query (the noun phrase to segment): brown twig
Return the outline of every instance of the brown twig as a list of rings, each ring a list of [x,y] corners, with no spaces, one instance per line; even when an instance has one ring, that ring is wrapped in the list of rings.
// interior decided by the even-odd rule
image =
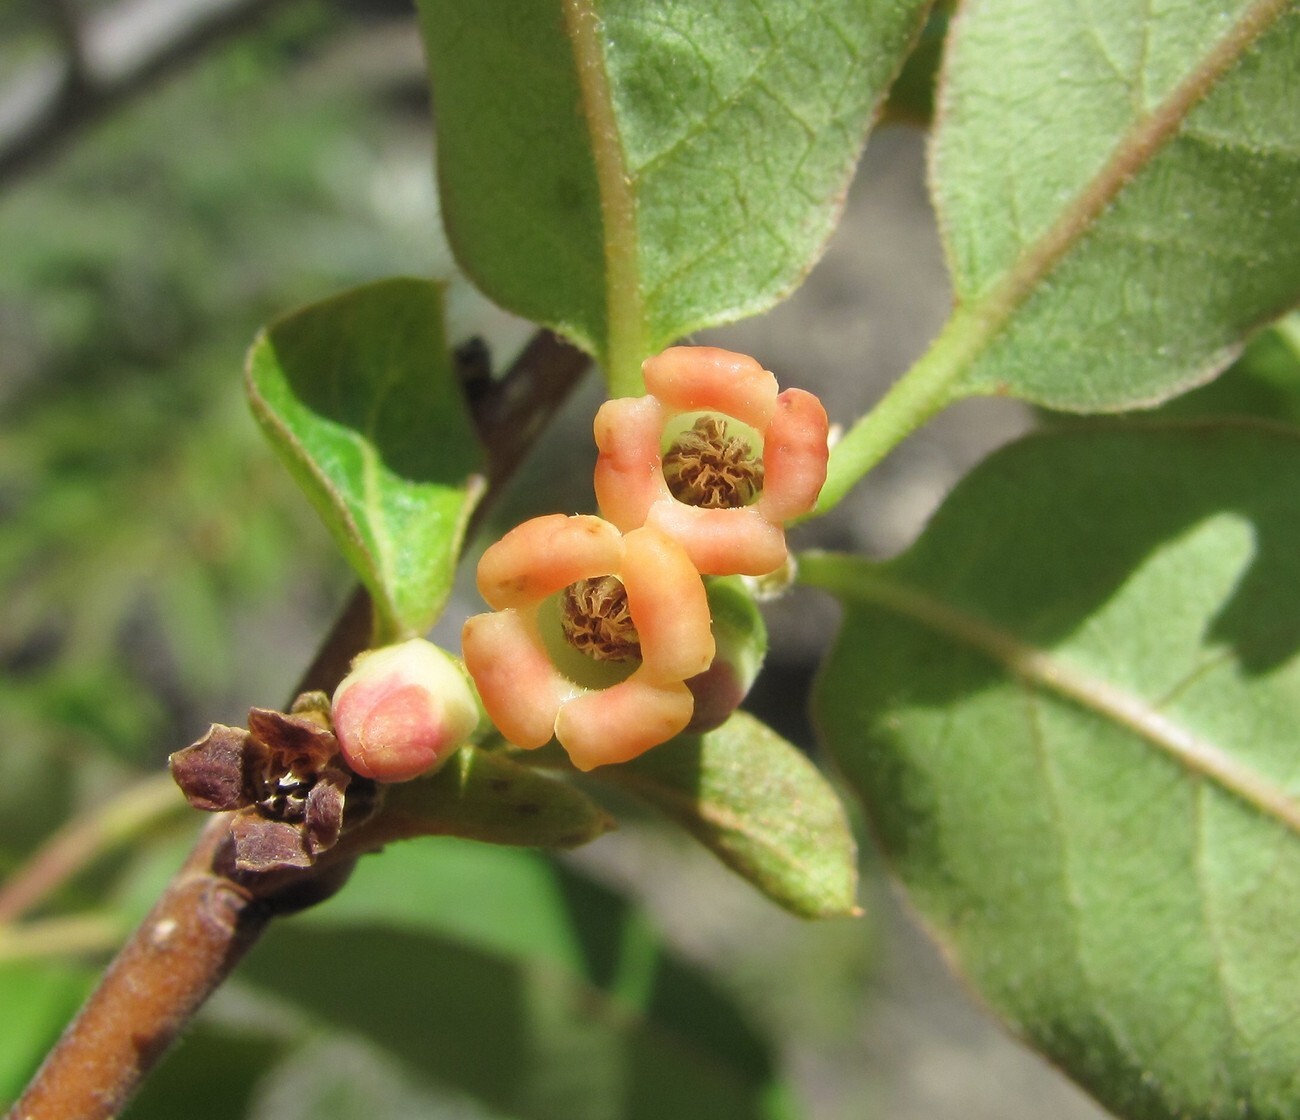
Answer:
[[[234,870],[229,813],[214,818],[152,911],[136,929],[9,1114],[9,1120],[106,1120],[119,1112],[186,1023],[256,941],[272,917],[301,910],[330,896],[344,883],[359,855],[376,844],[377,828],[363,826],[309,869],[257,874]],[[589,359],[547,331],[532,340],[504,378],[489,385],[474,403],[474,413],[489,454],[490,488],[478,515],[523,460],[525,452],[584,372]],[[354,595],[303,679],[309,687],[332,689],[354,654],[364,648],[369,635],[368,601]]]

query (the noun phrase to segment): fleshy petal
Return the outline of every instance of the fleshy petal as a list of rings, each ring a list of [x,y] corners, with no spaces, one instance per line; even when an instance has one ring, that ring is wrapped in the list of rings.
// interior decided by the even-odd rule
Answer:
[[[556,722],[556,735],[577,769],[585,771],[601,765],[628,761],[681,732],[689,722],[693,709],[693,697],[683,683],[657,685],[646,682],[639,672],[631,678],[605,690],[578,696],[564,705]]]
[[[532,606],[577,580],[610,574],[619,568],[623,551],[622,537],[615,525],[594,516],[556,514],[534,518],[516,527],[487,549],[479,563],[477,573],[478,588],[484,599],[495,609]]]
[[[663,406],[653,397],[615,399],[605,402],[596,414],[594,432],[599,454],[593,475],[597,502],[603,516],[625,531],[640,527],[652,503],[670,496],[663,476],[660,444],[666,416]]]
[[[681,544],[699,573],[709,575],[764,575],[776,570],[787,559],[784,533],[780,525],[769,522],[759,512],[757,506],[729,509],[704,509],[669,500],[656,503],[647,517],[647,525],[660,530]]]
[[[620,573],[641,646],[642,666],[637,675],[656,682],[680,681],[704,672],[712,661],[715,648],[707,595],[695,565],[681,546],[654,528],[639,528],[625,537],[626,552]]]
[[[819,399],[805,390],[793,388],[784,391],[778,396],[775,414],[765,434],[763,491],[757,505],[760,514],[772,521],[783,522],[811,511],[825,481],[829,451],[827,442],[829,426],[827,415]]]
[[[778,387],[775,376],[751,357],[719,348],[678,346],[669,348],[644,362],[643,369],[647,390],[673,411],[718,411],[733,417],[760,431],[767,427],[775,411]]]
[[[490,614],[481,614],[467,619],[462,634],[463,657],[489,716],[508,741],[527,750],[541,746],[551,740],[559,708],[573,692],[573,686],[556,670],[544,647],[533,614],[509,609]]]

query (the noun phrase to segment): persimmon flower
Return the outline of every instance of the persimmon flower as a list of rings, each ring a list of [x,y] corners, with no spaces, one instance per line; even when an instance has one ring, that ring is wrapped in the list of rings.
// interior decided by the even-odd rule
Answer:
[[[495,612],[469,618],[462,633],[463,656],[487,712],[506,739],[522,748],[538,748],[555,736],[580,771],[631,759],[682,731],[692,718],[694,699],[685,681],[709,668],[715,651],[703,581],[681,546],[653,527],[622,534],[614,525],[595,516],[548,515],[523,523],[485,551],[478,568],[478,589]]]
[[[817,396],[797,388],[779,392],[774,375],[748,356],[712,347],[672,347],[643,363],[647,396],[606,401],[596,416],[594,431],[600,453],[595,470],[595,490],[602,515],[625,532],[649,524],[680,542],[701,574],[764,575],[780,567],[787,557],[783,523],[812,510],[826,477],[828,419]]]

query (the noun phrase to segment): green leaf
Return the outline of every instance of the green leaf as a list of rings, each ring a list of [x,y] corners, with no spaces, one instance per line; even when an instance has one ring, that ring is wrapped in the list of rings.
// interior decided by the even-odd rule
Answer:
[[[1221,376],[1209,384],[1172,400],[1161,408],[1160,416],[1185,418],[1202,417],[1248,416],[1300,425],[1300,313],[1292,313],[1271,329],[1262,332],[1250,341],[1239,359]]]
[[[381,819],[374,822],[386,839],[420,836],[455,836],[493,843],[542,847],[572,848],[589,842],[615,827],[612,819],[580,790],[513,761],[501,754],[465,745],[433,778],[389,786]]]
[[[782,907],[805,919],[856,915],[857,868],[856,843],[840,799],[820,771],[803,753],[749,713],[737,712],[722,727],[701,736],[682,736],[623,765],[600,768],[592,775],[631,791],[678,822],[727,865]]]
[[[929,0],[836,0],[812,5],[793,0],[714,5],[682,0],[649,5],[634,0],[419,0],[436,112],[442,209],[452,245],[463,268],[489,296],[511,310],[561,331],[599,359],[617,393],[640,392],[640,361],[684,333],[765,310],[797,286],[832,231],[874,109],[920,28]]]
[[[275,928],[241,967],[243,977],[305,1010],[319,1023],[361,1033],[420,1079],[450,1085],[522,1120],[697,1120],[774,1120],[787,1114],[768,1047],[703,975],[665,950],[641,914],[616,895],[532,852],[442,840],[435,844],[397,846],[379,860],[363,860],[347,889],[329,903]]]
[[[255,416],[274,447],[314,505],[373,598],[383,641],[426,631],[439,614],[448,596],[468,516],[482,492],[484,460],[449,359],[442,323],[442,292],[438,284],[414,279],[393,279],[367,285],[305,308],[271,325],[256,340],[248,358],[247,387]]]
[[[955,399],[978,394],[1011,395],[1056,409],[1093,413],[1149,406],[1209,380],[1232,361],[1247,336],[1300,301],[1300,136],[1295,59],[1300,53],[1300,9],[1289,0],[1239,0],[1227,6],[1180,0],[1159,7],[1118,0],[989,0],[964,7],[948,38],[932,162],[932,179],[958,305],[933,347],[834,448],[818,509],[827,511],[907,433]]]
[[[1058,408],[1092,412],[1150,404],[1210,378],[1228,363],[1244,336],[1300,299],[1300,135],[1295,60],[1300,51],[1300,9],[1288,0],[1242,0],[1221,6],[1182,0],[1161,11],[1117,0],[1083,6],[1068,0],[995,0],[970,9],[953,26],[934,161],[936,194],[963,321],[979,336],[956,386],[963,393],[1006,393]]]
[[[1300,433],[1277,425],[1189,422],[1184,424],[1095,426],[1029,438],[993,456],[957,488],[912,550],[883,566],[838,556],[807,556],[800,574],[844,600],[845,623],[815,692],[818,721],[846,776],[863,798],[885,853],[925,920],[992,1007],[1019,1033],[1122,1117],[1278,1117],[1300,1115],[1300,941],[1300,768]]]

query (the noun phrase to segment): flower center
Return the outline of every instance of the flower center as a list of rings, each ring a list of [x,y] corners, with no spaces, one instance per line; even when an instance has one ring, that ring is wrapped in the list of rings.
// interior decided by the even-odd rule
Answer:
[[[717,416],[708,415],[697,418],[690,429],[682,432],[674,441],[662,460],[665,481],[672,496],[683,503],[704,508],[736,508],[745,506],[754,500],[762,489],[763,463],[746,439],[728,435],[727,422]]]
[[[573,648],[591,658],[602,661],[628,661],[641,658],[639,637],[629,609],[625,587],[617,577],[607,576],[580,580],[566,587],[560,596],[561,626],[566,639]]]

